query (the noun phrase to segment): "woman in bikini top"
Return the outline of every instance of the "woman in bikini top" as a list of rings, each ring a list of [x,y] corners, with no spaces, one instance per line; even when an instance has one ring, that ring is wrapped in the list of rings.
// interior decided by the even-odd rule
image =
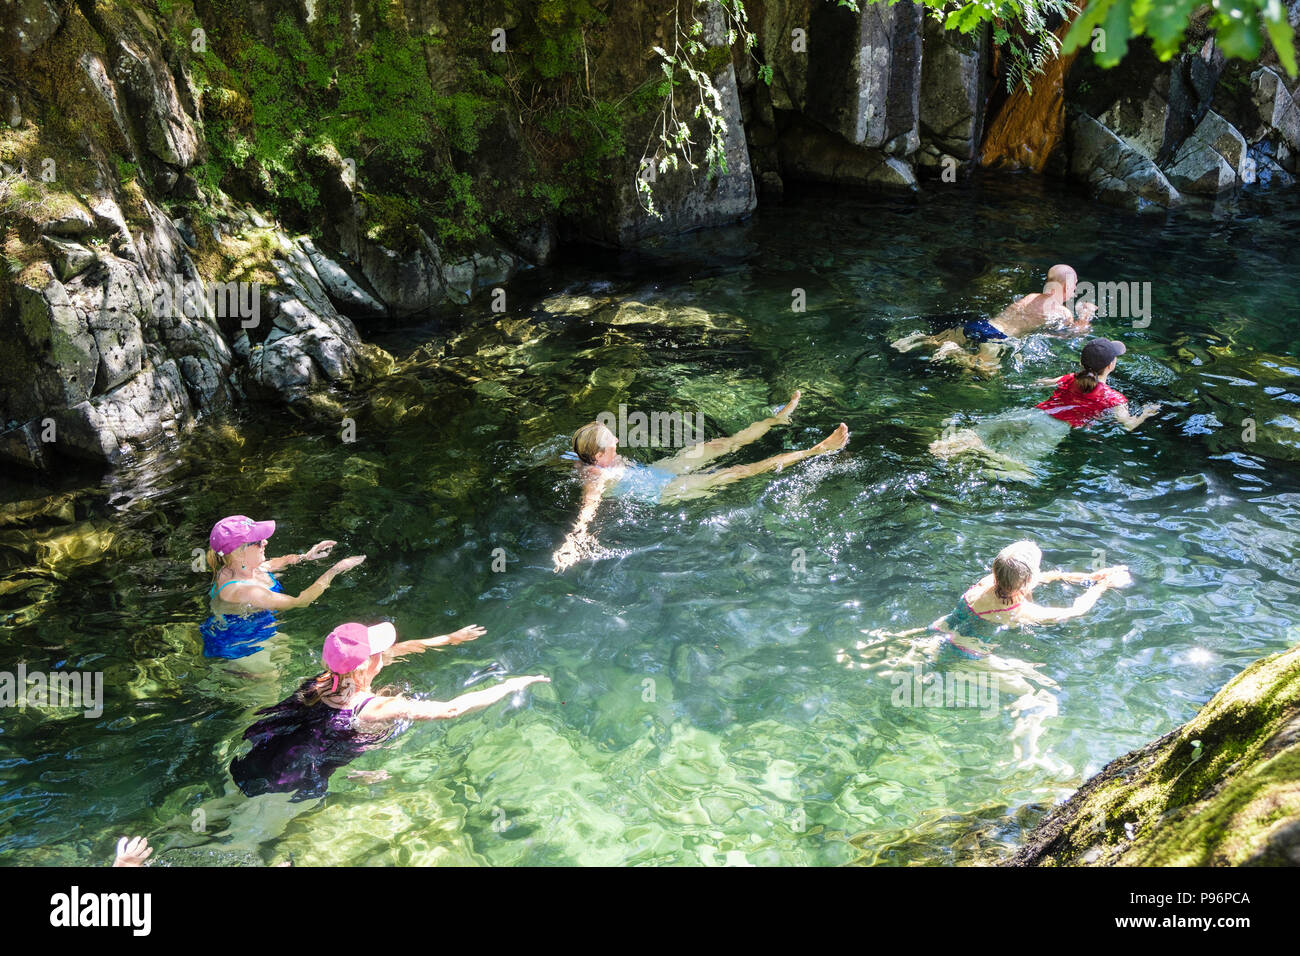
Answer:
[[[1042,552],[1032,541],[1021,541],[1004,548],[994,560],[992,572],[966,591],[954,611],[930,625],[930,629],[941,633],[944,647],[973,660],[988,657],[989,649],[983,644],[993,637],[999,626],[1014,623],[1044,623],[1065,620],[1086,613],[1107,589],[1125,585],[1131,580],[1126,567],[1118,566],[1091,573],[1053,571],[1044,573],[1040,570]],[[1056,608],[1037,605],[1031,599],[1032,591],[1038,584],[1060,580],[1081,584],[1094,584],[1068,608]]]

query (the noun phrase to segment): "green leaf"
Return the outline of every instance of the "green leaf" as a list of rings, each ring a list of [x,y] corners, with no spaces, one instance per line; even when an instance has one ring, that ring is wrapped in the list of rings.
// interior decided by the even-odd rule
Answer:
[[[1123,58],[1127,50],[1130,33],[1129,20],[1130,4],[1129,0],[1116,0],[1109,9],[1102,25],[1106,39],[1106,52],[1095,54],[1096,62],[1103,67],[1111,67],[1118,64]]]
[[[1248,14],[1255,12],[1244,10],[1237,0],[1222,0],[1217,12],[1210,24],[1215,29],[1217,43],[1225,55],[1251,61],[1258,57],[1262,47],[1262,36],[1258,28],[1257,17]]]
[[[1092,41],[1092,30],[1101,23],[1117,0],[1091,0],[1083,12],[1075,21],[1065,35],[1063,42],[1062,53],[1070,53],[1082,46],[1088,46]],[[1110,50],[1111,37],[1107,35],[1107,49]]]
[[[1267,32],[1280,61],[1290,77],[1295,78],[1297,74],[1297,65],[1294,44],[1294,35],[1288,21],[1286,6],[1279,0],[1268,0],[1262,15]]]

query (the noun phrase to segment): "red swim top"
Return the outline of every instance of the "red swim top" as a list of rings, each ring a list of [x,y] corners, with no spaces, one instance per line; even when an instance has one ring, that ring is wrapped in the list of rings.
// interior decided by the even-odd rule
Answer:
[[[1035,406],[1074,427],[1085,426],[1108,409],[1128,403],[1124,396],[1104,383],[1099,383],[1091,391],[1084,393],[1074,389],[1075,374],[1071,373],[1058,378],[1055,390],[1051,397]]]

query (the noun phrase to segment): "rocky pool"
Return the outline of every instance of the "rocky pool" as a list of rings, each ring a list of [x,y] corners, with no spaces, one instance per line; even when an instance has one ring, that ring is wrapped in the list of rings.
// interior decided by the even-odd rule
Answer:
[[[763,209],[749,223],[651,244],[637,255],[579,254],[509,284],[502,314],[485,294],[464,308],[360,331],[399,359],[398,371],[365,393],[338,395],[311,414],[274,408],[203,426],[182,445],[96,483],[69,474],[52,486],[10,476],[0,484],[3,502],[45,501],[0,512],[0,669],[103,672],[102,715],[37,707],[0,709],[0,861],[7,864],[106,863],[118,835],[144,833],[173,863],[430,864],[968,864],[1003,859],[1043,811],[1110,760],[1180,725],[1247,663],[1295,643],[1300,616],[1300,382],[1295,295],[1300,196],[1245,197],[1211,215],[1142,219],[1083,202],[1033,179],[1009,177],[902,201],[814,192]],[[1045,398],[1035,379],[1071,370],[1082,342],[1031,336],[992,381],[971,378],[888,348],[928,313],[999,309],[1060,261],[1091,282],[1149,283],[1149,316],[1097,319],[1096,330],[1129,346],[1111,383],[1136,402],[1161,401],[1163,413],[1130,435],[1112,424],[1070,435],[1029,482],[1000,482],[967,465],[936,462],[926,447],[944,428]],[[411,726],[335,775],[323,801],[239,796],[227,770],[255,713],[318,670],[321,639],[337,622],[384,618],[406,639],[483,624],[482,640],[392,667],[385,680],[442,699],[501,674],[547,673],[554,683],[460,721]],[[1127,563],[1136,580],[1078,622],[1000,635],[1000,652],[1030,666],[1052,698],[1035,761],[1014,760],[1009,696],[989,708],[900,705],[897,692],[912,648],[863,633],[925,625],[947,611],[1005,543],[1036,538],[1050,568]],[[853,432],[849,449],[670,508],[609,500],[594,526],[605,553],[560,575],[550,561],[578,507],[565,453],[574,428],[622,404],[632,411],[702,414],[708,438],[735,431],[784,401],[796,387],[804,393],[795,421],[727,463],[812,444],[842,420]],[[308,609],[288,613],[270,652],[234,663],[201,656],[207,577],[191,564],[215,519],[233,512],[277,520],[270,555],[303,550],[326,536],[370,559]],[[1056,584],[1035,595],[1048,604],[1070,601],[1076,590]],[[294,594],[316,577],[300,567],[281,576]]]

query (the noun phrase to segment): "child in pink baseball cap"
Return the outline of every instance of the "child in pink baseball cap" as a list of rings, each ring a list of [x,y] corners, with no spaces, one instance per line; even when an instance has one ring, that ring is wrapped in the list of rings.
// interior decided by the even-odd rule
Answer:
[[[210,533],[207,563],[213,574],[209,597],[212,615],[201,625],[205,656],[235,658],[248,656],[260,650],[263,641],[275,633],[274,611],[307,606],[320,597],[336,576],[362,563],[365,555],[346,558],[336,563],[297,597],[289,595],[272,572],[309,560],[317,560],[328,556],[336,541],[320,541],[306,553],[268,559],[265,552],[266,542],[276,529],[275,521],[256,521],[244,515],[234,515],[218,521]]]
[[[447,647],[476,639],[486,632],[482,627],[468,626],[448,635],[397,643],[395,629],[390,622],[371,626],[349,622],[329,633],[321,655],[327,670],[303,683],[295,693],[281,703],[258,712],[267,715],[243,735],[255,745],[249,753],[231,762],[231,774],[243,793],[251,797],[265,793],[295,793],[294,801],[325,795],[330,774],[382,740],[393,721],[455,718],[488,706],[534,683],[550,681],[539,675],[512,678],[500,684],[456,697],[450,701],[418,700],[371,690],[373,681],[385,665],[406,654],[422,652],[431,647]]]
[[[350,623],[338,627],[327,637],[321,657],[327,669],[308,685],[302,699],[309,707],[320,701],[342,714],[350,714],[354,727],[381,724],[401,719],[417,720],[451,718],[488,706],[533,683],[549,682],[549,678],[539,675],[512,678],[496,686],[460,696],[448,702],[412,700],[406,697],[377,695],[370,690],[373,681],[384,665],[410,653],[420,653],[431,647],[450,646],[473,640],[486,633],[485,629],[472,625],[439,637],[396,643],[396,631],[390,622],[371,627]]]

